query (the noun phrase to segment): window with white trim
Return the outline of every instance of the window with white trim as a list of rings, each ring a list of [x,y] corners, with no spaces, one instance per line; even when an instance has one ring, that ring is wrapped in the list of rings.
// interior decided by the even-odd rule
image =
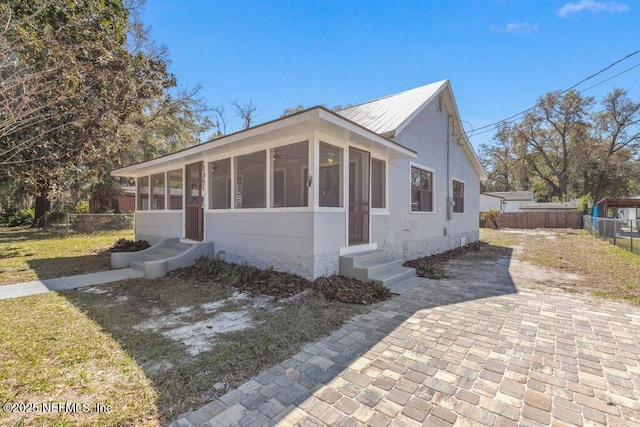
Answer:
[[[236,157],[235,158],[236,182],[236,199],[235,208],[266,208],[266,150],[261,151]]]
[[[227,158],[209,163],[209,205],[210,209],[231,209],[231,159]]]
[[[183,207],[183,170],[181,169],[171,171],[167,172],[167,183],[169,199],[169,210],[181,210]]]
[[[433,212],[433,172],[413,166],[411,168],[411,211],[418,212]]]
[[[158,174],[151,175],[151,186],[152,190],[151,205],[151,210],[161,210],[165,209],[165,173],[160,173]]]
[[[272,152],[272,196],[271,207],[296,207],[307,206],[308,197],[305,197],[308,190],[307,184],[308,164],[308,151],[309,143],[307,141],[274,148]]]
[[[342,199],[342,169],[343,149],[324,142],[320,142],[319,150],[320,160],[318,183],[319,191],[319,206],[336,207],[342,207],[343,204]]]
[[[149,176],[145,176],[137,178],[137,210],[149,210]]]
[[[385,161],[373,158],[371,160],[371,204],[372,208],[386,208],[386,165]]]
[[[453,209],[453,213],[464,213],[464,183],[459,181],[453,180],[453,203],[454,201]]]

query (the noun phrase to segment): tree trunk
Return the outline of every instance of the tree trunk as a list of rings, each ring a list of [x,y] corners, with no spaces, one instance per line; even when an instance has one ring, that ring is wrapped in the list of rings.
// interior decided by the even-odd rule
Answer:
[[[49,188],[48,183],[44,180],[38,182],[38,194],[35,201],[35,211],[33,227],[44,227],[45,223],[46,213],[51,209],[51,203],[48,197]]]

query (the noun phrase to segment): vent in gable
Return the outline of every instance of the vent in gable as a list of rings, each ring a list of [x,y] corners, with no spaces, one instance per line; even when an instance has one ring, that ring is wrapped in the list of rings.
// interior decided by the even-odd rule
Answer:
[[[442,94],[440,94],[437,96],[436,105],[437,111],[441,113],[443,112],[443,99]]]

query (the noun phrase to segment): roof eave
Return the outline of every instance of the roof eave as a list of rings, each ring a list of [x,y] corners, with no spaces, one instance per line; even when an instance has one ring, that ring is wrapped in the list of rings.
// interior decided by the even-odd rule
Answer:
[[[112,176],[132,177],[142,170],[179,160],[187,155],[192,156],[214,148],[222,147],[239,141],[298,124],[318,118],[348,130],[373,141],[402,156],[413,158],[418,157],[416,152],[343,117],[321,106],[317,106],[291,115],[222,137],[170,154],[147,161],[138,163],[111,171]]]

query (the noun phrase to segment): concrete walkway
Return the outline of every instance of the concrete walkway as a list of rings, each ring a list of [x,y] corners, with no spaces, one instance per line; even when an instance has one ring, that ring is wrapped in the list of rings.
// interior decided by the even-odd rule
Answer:
[[[486,261],[455,261],[449,267],[456,280],[429,281],[355,319],[325,339],[305,347],[299,353],[201,408],[175,421],[171,426],[282,425],[305,425],[373,426],[404,425],[559,426],[640,425],[640,311],[638,307],[559,292],[516,288],[509,270],[509,259]]]
[[[46,279],[8,285],[0,285],[0,299],[15,298],[54,291],[67,290],[108,283],[123,280],[135,278],[140,278],[144,276],[143,272],[130,268],[124,268],[122,269],[112,270],[86,274],[52,279]]]

